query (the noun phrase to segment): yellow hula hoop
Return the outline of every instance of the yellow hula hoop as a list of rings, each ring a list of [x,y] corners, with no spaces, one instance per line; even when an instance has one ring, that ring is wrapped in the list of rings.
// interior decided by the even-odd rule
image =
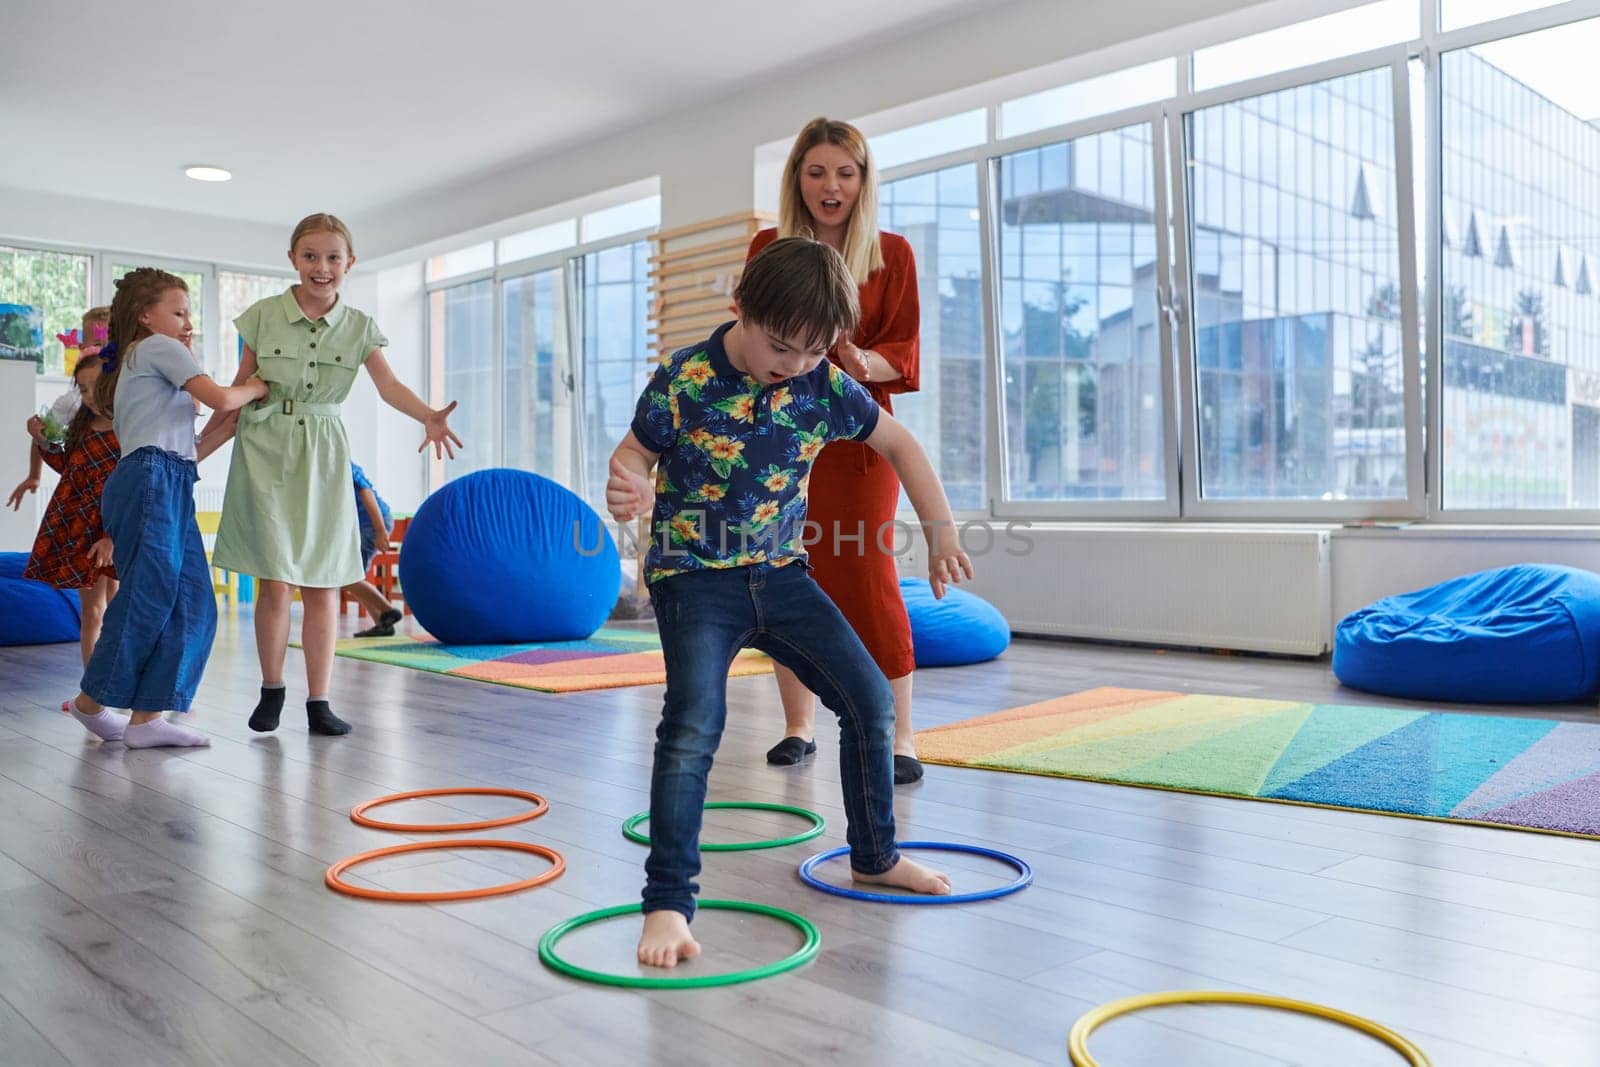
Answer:
[[[1087,1012],[1074,1023],[1069,1035],[1069,1054],[1074,1067],[1102,1067],[1088,1052],[1087,1039],[1101,1025],[1114,1018],[1152,1007],[1176,1004],[1213,1003],[1254,1005],[1320,1017],[1349,1027],[1377,1039],[1401,1054],[1412,1067],[1431,1067],[1431,1062],[1419,1047],[1397,1032],[1371,1020],[1334,1008],[1284,997],[1235,991],[1193,990],[1179,990],[1132,996],[1109,1002]]]

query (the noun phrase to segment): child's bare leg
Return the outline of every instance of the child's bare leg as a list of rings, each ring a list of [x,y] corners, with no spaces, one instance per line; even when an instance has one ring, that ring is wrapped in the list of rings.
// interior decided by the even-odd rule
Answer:
[[[303,609],[301,643],[305,658],[308,695],[313,699],[325,699],[328,693],[337,638],[336,629],[338,589],[302,587],[301,592]]]
[[[363,580],[344,587],[342,591],[356,599],[371,618],[378,621],[387,612],[393,610],[393,605],[383,597],[382,593],[369,582]]]
[[[255,732],[270,732],[277,729],[285,697],[283,670],[289,634],[292,587],[280,581],[262,580],[258,584],[254,614],[256,644],[262,673],[262,687],[259,702],[249,718],[249,727]]]
[[[857,882],[888,886],[926,895],[947,895],[951,893],[951,883],[948,875],[920,865],[902,854],[894,866],[878,874],[869,874],[852,870],[852,880]]]
[[[102,576],[95,583],[80,590],[80,649],[83,662],[86,668],[101,631],[107,604],[115,589],[115,580]]]
[[[258,585],[254,615],[256,643],[264,686],[279,686],[283,684],[283,672],[290,627],[290,608],[293,590],[290,585],[279,581],[261,580]]]
[[[645,913],[644,925],[637,952],[638,961],[649,966],[668,968],[675,967],[678,962],[700,955],[701,948],[690,932],[687,919],[677,911],[663,909]]]
[[[302,647],[305,655],[308,687],[307,714],[309,731],[315,734],[337,736],[349,733],[352,727],[332,712],[328,698],[336,641],[338,589],[334,587],[320,588],[302,587],[301,593],[304,610],[302,626]]]

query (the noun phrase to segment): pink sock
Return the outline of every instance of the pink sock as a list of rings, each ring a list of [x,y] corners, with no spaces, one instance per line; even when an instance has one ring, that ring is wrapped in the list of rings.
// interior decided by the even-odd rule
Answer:
[[[157,718],[141,724],[128,725],[123,735],[124,744],[129,748],[178,747],[209,747],[212,741],[207,735],[161,718]]]

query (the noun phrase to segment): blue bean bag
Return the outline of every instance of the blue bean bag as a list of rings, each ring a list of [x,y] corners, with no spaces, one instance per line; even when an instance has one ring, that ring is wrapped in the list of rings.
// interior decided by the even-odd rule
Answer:
[[[597,513],[567,488],[531,472],[499,468],[474,472],[447,483],[427,498],[413,517],[401,545],[399,571],[404,594],[419,624],[443,643],[457,645],[498,644],[586,639],[603,624],[618,600],[620,564],[617,548]]]
[[[76,590],[57,590],[43,583],[22,578],[29,553],[0,552],[0,646],[78,641],[80,624],[80,601]]]
[[[1343,684],[1368,691],[1413,699],[1494,703],[1556,703],[1588,699],[1600,686],[1600,575],[1574,568],[1548,565],[1518,565],[1462,576],[1416,592],[1385,598],[1344,618],[1337,628],[1332,670]]]
[[[994,659],[1008,647],[1010,639],[1009,623],[997,609],[979,596],[954,587],[947,587],[944,599],[936,600],[926,579],[901,577],[900,589],[908,611],[914,644],[915,663],[918,668],[965,665]]]

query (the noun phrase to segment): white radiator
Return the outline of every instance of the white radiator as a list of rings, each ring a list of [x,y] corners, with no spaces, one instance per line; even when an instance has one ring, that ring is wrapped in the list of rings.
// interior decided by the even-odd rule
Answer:
[[[1331,644],[1330,536],[1327,529],[1226,527],[1206,525],[1035,525],[1006,536],[1001,519],[994,545],[984,552],[987,537],[974,529],[965,539],[979,577],[967,588],[996,604],[1016,633],[1313,656],[1327,652]],[[919,539],[901,561],[903,575],[926,575],[925,550]]]

